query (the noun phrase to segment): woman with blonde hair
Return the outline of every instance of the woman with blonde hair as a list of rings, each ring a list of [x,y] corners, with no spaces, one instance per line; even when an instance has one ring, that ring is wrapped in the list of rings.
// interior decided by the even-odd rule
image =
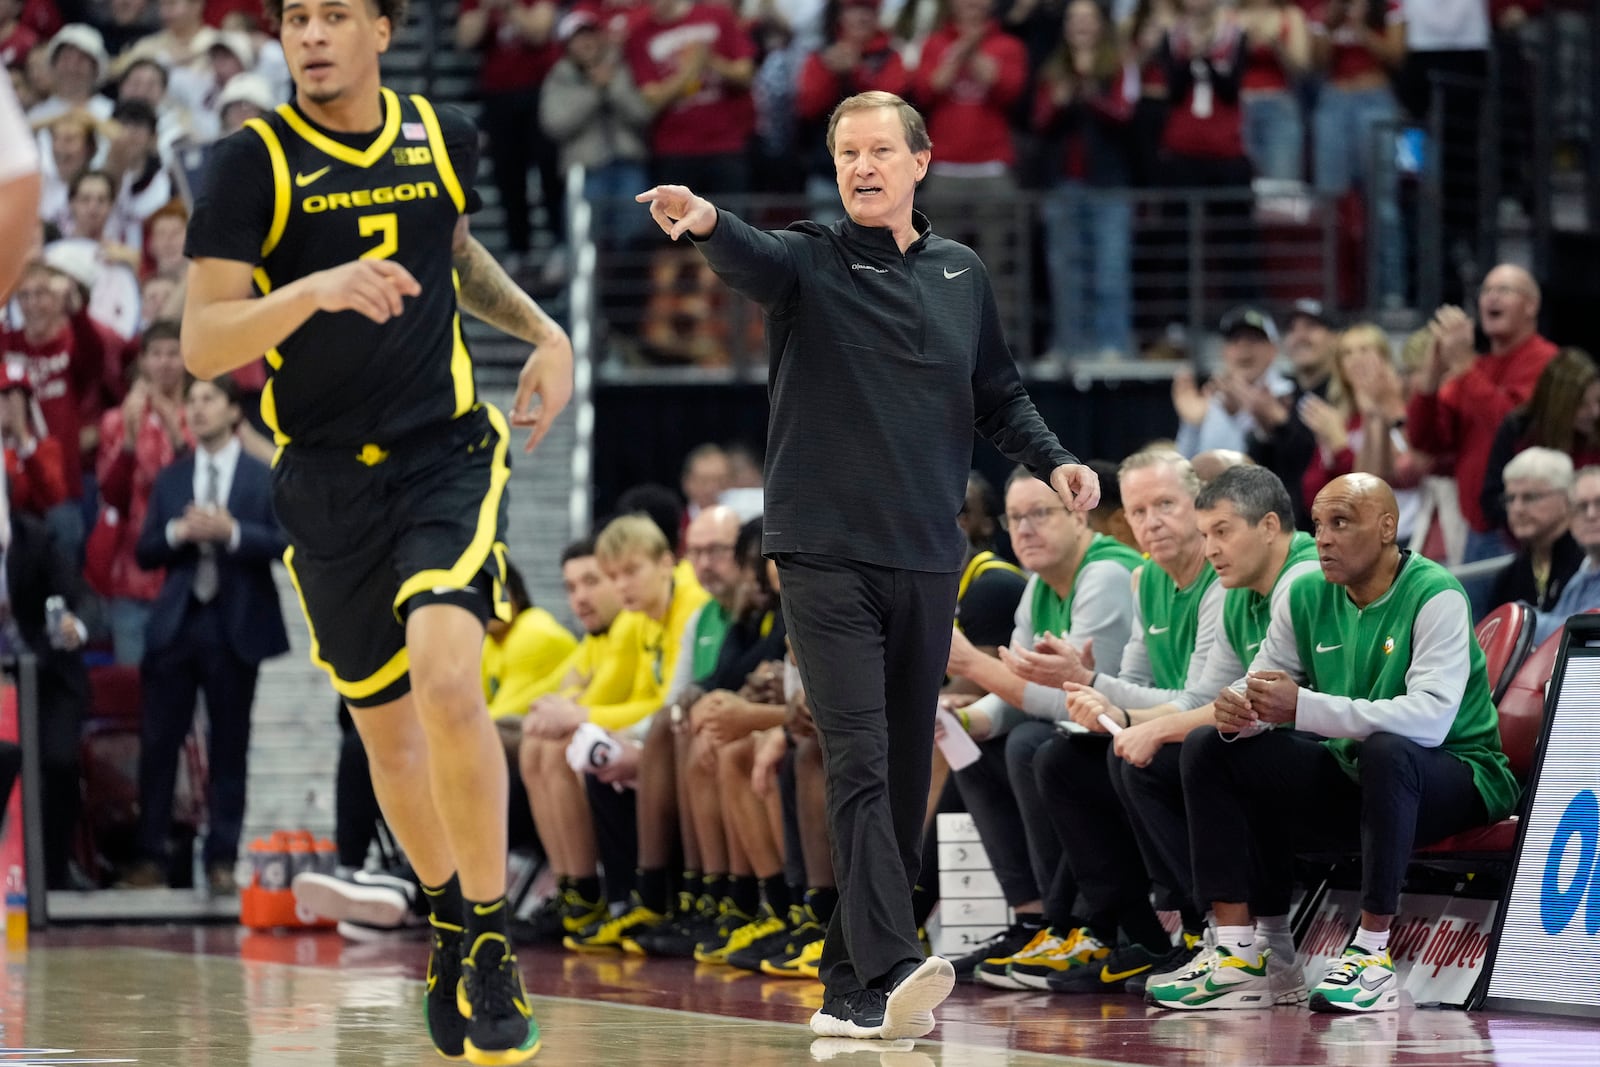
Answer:
[[[1501,528],[1507,523],[1507,510],[1502,499],[1505,490],[1504,469],[1513,457],[1531,447],[1549,448],[1570,455],[1576,470],[1600,462],[1600,371],[1588,353],[1578,348],[1564,348],[1548,363],[1540,376],[1528,401],[1505,417],[1491,446],[1480,500],[1485,517]]]
[[[1336,348],[1333,386],[1326,401],[1310,393],[1299,402],[1299,417],[1315,436],[1318,448],[1301,482],[1305,500],[1310,501],[1334,478],[1357,471],[1374,474],[1390,483],[1400,507],[1398,538],[1402,544],[1410,541],[1422,503],[1419,486],[1432,465],[1428,458],[1412,451],[1404,433],[1406,395],[1387,334],[1372,323],[1360,323],[1343,331]]]

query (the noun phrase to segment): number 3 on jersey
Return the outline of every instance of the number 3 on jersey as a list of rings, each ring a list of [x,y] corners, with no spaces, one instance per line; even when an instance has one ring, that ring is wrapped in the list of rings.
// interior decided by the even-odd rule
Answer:
[[[387,259],[398,250],[398,217],[395,212],[360,216],[358,222],[359,235],[365,238],[377,235],[381,238],[379,244],[361,254],[361,259]]]

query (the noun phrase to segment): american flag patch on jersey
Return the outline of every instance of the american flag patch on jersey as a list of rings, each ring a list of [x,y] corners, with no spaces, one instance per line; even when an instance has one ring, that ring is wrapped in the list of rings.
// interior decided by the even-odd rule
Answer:
[[[420,141],[426,140],[426,133],[424,125],[419,122],[406,122],[402,124],[402,133],[406,140]]]

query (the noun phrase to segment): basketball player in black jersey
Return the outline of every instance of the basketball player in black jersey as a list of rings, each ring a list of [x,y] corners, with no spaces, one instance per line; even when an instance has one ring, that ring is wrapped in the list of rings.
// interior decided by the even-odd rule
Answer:
[[[381,87],[379,60],[404,17],[405,0],[268,0],[296,86],[295,99],[218,144],[189,229],[190,271],[181,345],[188,369],[208,379],[265,355],[272,369],[261,412],[277,436],[273,500],[292,547],[285,557],[311,628],[312,655],[350,707],[368,753],[377,795],[429,897],[434,935],[425,1002],[429,1033],[439,1054],[475,1064],[522,1064],[538,1050],[539,1036],[506,934],[505,879],[507,784],[504,758],[484,703],[479,673],[484,626],[491,613],[509,618],[503,593],[509,432],[501,413],[477,400],[458,307],[535,346],[520,375],[510,423],[530,428],[530,451],[571,397],[572,355],[569,339],[468,234],[467,215],[476,208],[477,131],[463,115]]]

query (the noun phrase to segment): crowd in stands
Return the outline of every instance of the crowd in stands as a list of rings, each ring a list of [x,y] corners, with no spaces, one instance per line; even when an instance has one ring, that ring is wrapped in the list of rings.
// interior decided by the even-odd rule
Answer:
[[[1243,298],[1253,286],[1250,189],[1310,189],[1336,203],[1342,242],[1375,220],[1377,292],[1395,306],[1407,299],[1408,233],[1391,163],[1402,126],[1427,127],[1447,108],[1447,272],[1474,254],[1477,186],[1477,125],[1490,66],[1499,71],[1506,117],[1528,114],[1526,45],[1545,0],[821,0],[463,0],[454,44],[479,57],[484,121],[516,266],[526,263],[536,241],[529,223],[528,171],[538,170],[547,230],[540,273],[551,282],[568,269],[562,167],[580,161],[587,169],[585,197],[616,205],[648,183],[683,183],[713,200],[759,193],[802,196],[812,218],[838,217],[833,166],[823,142],[828,116],[840,99],[868,89],[898,93],[923,110],[935,148],[921,197],[938,230],[973,243],[994,276],[1002,305],[1012,310],[1031,296],[1011,288],[1019,260],[1036,252],[1015,222],[1019,190],[1039,191],[1046,230],[1039,265],[1049,275],[1051,333],[1035,348],[1074,358],[1118,358],[1136,353],[1135,212],[1164,213],[1148,190],[1201,188],[1221,191],[1208,215],[1234,253],[1220,269]],[[715,286],[687,261],[652,267],[652,300],[665,306],[639,326],[645,350],[658,359],[707,363],[727,360],[727,343],[653,324],[681,306],[662,289],[716,308]],[[637,215],[606,209],[596,232],[603,251],[642,235]],[[1176,204],[1167,218],[1146,220],[1145,231],[1188,226]],[[1434,89],[1439,74],[1460,79],[1447,94]],[[617,308],[612,324],[630,323],[628,308]]]

